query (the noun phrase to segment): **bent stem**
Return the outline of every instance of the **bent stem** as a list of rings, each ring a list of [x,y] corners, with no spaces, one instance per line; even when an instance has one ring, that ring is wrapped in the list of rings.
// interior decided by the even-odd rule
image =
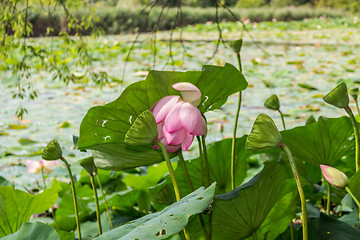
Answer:
[[[357,98],[355,101],[357,110],[357,112],[360,118],[360,111],[359,106]]]
[[[100,189],[104,200],[105,206],[109,220],[110,225],[111,229],[113,229],[113,225],[109,209],[105,195],[104,191],[103,190],[101,182],[99,177],[97,173],[96,175],[97,181],[99,185],[99,187]]]
[[[41,173],[44,186],[45,190],[47,188],[46,184],[44,171],[44,167],[41,167]]]
[[[190,192],[192,192],[194,191],[194,187],[189,174],[188,170],[186,166],[186,164],[184,160],[183,155],[181,151],[180,150],[178,154],[180,162],[182,166],[183,171],[188,185]],[[198,217],[199,223],[200,225],[205,239],[208,240],[209,238],[209,236],[206,228],[205,225],[204,221],[201,214],[199,214]]]
[[[94,177],[93,173],[89,173],[91,181],[91,183],[93,190],[95,200],[96,208],[96,213],[98,229],[99,236],[102,235],[102,229],[100,215],[100,211],[98,197],[96,188],[94,182]]]
[[[236,136],[237,128],[240,110],[241,106],[242,98],[242,93],[243,92],[239,91],[238,105],[237,108],[234,126],[232,142],[231,161],[231,188],[234,189],[235,187],[235,154]],[[239,71],[242,72],[242,68],[241,63],[240,53],[236,53],[237,58],[239,67]]]
[[[279,110],[278,111],[280,114],[283,126],[284,130],[286,130],[286,125],[285,124],[284,117],[283,113]]]
[[[76,192],[74,184],[74,180],[71,171],[70,166],[66,160],[62,157],[60,159],[65,165],[68,171],[70,179],[72,191],[74,206],[76,222],[77,226],[78,236],[79,240],[81,240],[81,234],[80,225],[78,209],[77,201]]]
[[[355,197],[348,186],[345,186],[345,189],[349,194],[355,202],[357,204],[358,208],[359,220],[360,218],[360,209],[359,211],[360,207],[360,203],[359,200]]]
[[[303,189],[301,184],[299,175],[297,169],[296,165],[291,152],[289,148],[282,142],[280,142],[279,147],[285,152],[288,157],[293,174],[296,182],[300,198],[301,202],[302,217],[303,235],[303,240],[308,240],[307,221],[307,220],[306,199],[304,194]]]
[[[350,107],[348,106],[344,108],[345,110],[348,114],[350,118],[354,129],[355,139],[355,155],[356,167],[356,171],[358,171],[359,167],[359,157],[360,153],[359,144],[359,140],[360,136],[359,135],[359,131],[358,127],[357,122]]]

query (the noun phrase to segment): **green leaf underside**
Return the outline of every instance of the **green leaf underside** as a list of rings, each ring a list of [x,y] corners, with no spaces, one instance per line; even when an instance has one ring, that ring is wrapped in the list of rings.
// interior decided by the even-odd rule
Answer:
[[[289,221],[295,216],[294,202],[296,198],[296,188],[292,181],[287,181],[290,177],[286,169],[281,163],[273,162],[268,162],[265,166],[262,172],[261,172],[248,182],[228,193],[215,196],[213,207],[213,229],[214,239],[244,239],[254,234],[258,235],[260,239],[264,239],[264,235],[269,236],[276,236],[279,232],[283,231],[287,228]]]
[[[285,144],[291,149],[292,153],[297,159],[311,163],[318,166],[319,164],[330,165],[330,166],[334,164],[350,150],[353,146],[353,139],[351,139],[353,132],[353,128],[350,120],[348,117],[334,118],[330,118],[320,117],[316,123],[294,128],[290,130],[282,131],[281,133]]]
[[[350,226],[346,223],[334,218],[330,216],[328,216],[321,212],[320,216],[318,228],[318,232],[320,239],[325,240],[360,240],[360,232],[356,230]]]
[[[95,165],[99,168],[115,168],[119,170],[131,168],[138,166],[150,165],[163,160],[161,152],[153,150],[153,144],[134,147],[124,142],[125,136],[131,126],[139,115],[146,110],[149,110],[152,105],[162,98],[169,95],[179,95],[180,93],[171,87],[175,82],[190,82],[197,86],[202,93],[202,99],[201,103],[198,107],[202,113],[219,107],[224,103],[228,96],[246,88],[247,83],[244,77],[236,68],[227,63],[224,67],[210,66],[205,66],[203,71],[174,72],[158,71],[151,71],[145,80],[132,84],[125,89],[119,98],[114,101],[103,106],[97,106],[90,109],[82,121],[80,128],[80,135],[78,143],[79,150],[89,149],[99,151],[104,153],[95,153]]]
[[[349,183],[349,187],[353,195],[360,201],[360,171],[357,171],[350,179]]]
[[[27,222],[22,225],[18,232],[15,233],[7,236],[3,238],[0,239],[5,240],[39,240],[60,240],[59,236],[55,229],[48,225],[40,222],[37,222],[33,223]]]
[[[187,224],[190,216],[200,213],[206,209],[210,204],[213,198],[215,190],[215,184],[212,184],[209,188],[205,189],[202,187],[168,207],[162,211],[147,215],[143,217],[124,225],[106,233],[96,238],[98,240],[104,239],[108,240],[123,239],[136,239],[141,240],[164,239],[181,231]]]
[[[26,192],[7,186],[0,186],[0,237],[10,234],[14,233],[20,229],[21,225],[29,220],[32,214],[40,213],[46,210],[52,206],[56,201],[58,197],[58,193],[61,189],[60,183],[54,179],[51,187],[36,195],[32,195]]]
[[[140,114],[135,121],[126,134],[124,139],[125,143],[136,146],[140,145],[144,145],[153,144],[155,139],[158,137],[158,131],[155,118],[153,114],[148,110],[146,110]]]

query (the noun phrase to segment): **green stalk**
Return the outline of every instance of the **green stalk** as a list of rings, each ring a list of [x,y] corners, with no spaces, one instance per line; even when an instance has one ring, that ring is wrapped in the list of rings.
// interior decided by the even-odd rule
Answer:
[[[240,110],[241,106],[242,98],[242,93],[243,92],[239,91],[238,105],[237,108],[234,126],[232,142],[231,162],[231,186],[233,190],[235,187],[235,154],[236,136],[237,128]],[[242,72],[242,68],[241,63],[240,53],[236,53],[237,58],[239,67],[239,71]]]
[[[286,130],[285,121],[284,122],[284,117],[283,113],[279,110],[278,111],[280,114],[283,126],[284,130]]]
[[[257,232],[253,232],[253,234],[252,235],[254,240],[258,240],[256,233]]]
[[[330,215],[330,211],[331,195],[331,190],[330,185],[327,181],[325,184],[326,184],[327,192],[327,199],[326,214],[329,215]]]
[[[44,188],[46,189],[47,188],[45,180],[44,169],[44,167],[41,167],[42,181],[43,179]]]
[[[96,188],[94,182],[94,177],[93,173],[89,173],[94,194],[96,207],[96,215],[97,219],[98,229],[99,236],[102,235],[102,228],[101,224],[100,213],[99,202]]]
[[[354,129],[355,139],[355,155],[356,167],[356,171],[358,171],[359,167],[359,158],[360,152],[359,143],[359,139],[360,139],[358,126],[352,111],[350,107],[348,106],[344,108],[345,110],[348,114],[350,118]]]
[[[293,220],[291,220],[290,225],[291,236],[291,240],[294,240],[294,231]]]
[[[78,209],[76,197],[76,192],[74,184],[74,180],[71,171],[70,166],[66,160],[62,157],[60,159],[65,165],[68,171],[70,179],[72,191],[74,205],[75,215],[77,227],[78,235],[78,239],[81,240],[81,234],[80,225]]]
[[[185,162],[181,151],[179,151],[178,156],[179,156],[179,160],[181,164],[183,171],[184,174],[189,188],[192,193],[194,190],[194,189],[189,173]]]
[[[207,151],[205,140],[205,137],[203,136],[201,136],[202,145],[203,153],[205,161],[207,182],[207,187],[210,186],[210,168],[208,160]]]
[[[176,198],[177,202],[178,201],[180,200],[180,196],[178,184],[176,180],[174,170],[173,170],[169,155],[164,145],[159,141],[156,144],[159,146],[162,151],[164,157],[168,168],[174,189]]]
[[[193,184],[190,177],[188,170],[181,151],[179,151],[179,159],[183,169],[184,174],[186,178],[187,182],[190,192],[193,192],[194,190]],[[209,238],[209,234],[208,236],[207,230],[205,226],[205,224],[201,214],[199,214],[198,217],[199,222],[205,239],[208,240]]]
[[[205,141],[205,137],[203,136],[201,136],[202,147],[205,161],[207,176],[207,186],[211,185],[210,184],[210,168],[208,160],[207,151],[206,143]],[[209,222],[209,232],[208,230],[209,235],[209,239],[211,240],[212,238],[212,214],[209,214],[209,218],[208,216]]]
[[[301,202],[302,216],[303,236],[303,240],[308,240],[307,221],[307,220],[306,199],[304,194],[300,179],[295,162],[293,158],[292,154],[290,150],[285,144],[281,142],[279,145],[280,148],[285,152],[288,157],[293,174],[296,182],[300,198]]]
[[[360,118],[360,112],[359,105],[357,99],[355,100],[356,104],[357,112]]]
[[[200,166],[201,182],[201,186],[204,186],[204,177],[203,162],[203,151],[200,138],[198,135],[197,137],[199,152],[200,162]]]
[[[174,170],[173,170],[169,155],[164,145],[159,141],[156,144],[159,146],[162,152],[166,162],[170,175],[174,189],[176,198],[177,201],[181,200],[180,199],[180,194],[178,184],[176,180]],[[190,240],[190,237],[188,232],[185,227],[183,230],[185,238],[185,239]]]
[[[355,202],[360,209],[360,204],[359,200],[355,197],[348,186],[345,186],[345,190],[348,192]]]
[[[105,195],[104,191],[103,190],[101,182],[99,176],[96,174],[97,181],[99,185],[99,187],[100,189],[104,200],[105,206],[109,220],[110,225],[111,229],[113,229],[113,225],[109,209]]]

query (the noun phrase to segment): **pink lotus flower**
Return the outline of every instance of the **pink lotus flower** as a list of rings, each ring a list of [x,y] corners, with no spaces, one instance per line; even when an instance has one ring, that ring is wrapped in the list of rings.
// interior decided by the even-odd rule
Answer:
[[[320,165],[322,173],[327,181],[332,185],[337,188],[343,189],[344,188],[349,184],[349,180],[347,176],[342,172],[332,167],[324,165]]]
[[[206,130],[206,124],[197,106],[200,104],[201,98],[201,93],[199,89],[191,83],[185,82],[180,82],[172,85],[173,88],[181,92],[181,97],[173,95],[167,96],[161,99],[152,106],[150,110],[154,115],[158,129],[158,138],[164,145],[169,153],[175,152],[181,147],[183,151],[186,151],[190,146],[195,135],[200,136],[204,135]],[[156,144],[153,148],[159,148]]]
[[[27,172],[28,173],[39,173],[42,168],[45,173],[49,173],[53,170],[51,168],[56,165],[57,165],[57,161],[48,161],[42,160],[38,161],[26,160],[26,163],[28,167]]]

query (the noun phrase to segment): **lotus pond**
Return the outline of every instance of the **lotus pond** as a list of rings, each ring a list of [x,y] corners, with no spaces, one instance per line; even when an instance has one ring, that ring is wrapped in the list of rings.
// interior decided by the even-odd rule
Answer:
[[[246,23],[252,38],[244,33],[241,54],[242,73],[238,69],[238,61],[234,50],[242,28],[235,24],[221,24],[223,37],[227,45],[221,44],[216,55],[212,58],[218,35],[216,23],[183,28],[183,42],[179,42],[179,31],[175,31],[170,55],[169,32],[157,32],[155,61],[153,35],[142,34],[129,57],[126,57],[135,35],[105,36],[95,39],[87,38],[86,42],[94,62],[92,68],[107,72],[111,81],[100,89],[84,77],[84,70],[75,65],[76,52],[61,50],[61,39],[30,39],[34,45],[47,45],[55,49],[64,62],[74,62],[77,80],[66,85],[52,80],[46,71],[33,72],[31,87],[38,90],[38,97],[30,102],[20,102],[11,96],[17,91],[16,76],[6,71],[1,72],[0,111],[0,237],[6,239],[62,239],[114,239],[360,239],[358,204],[360,197],[357,122],[349,117],[349,107],[358,120],[356,104],[360,64],[359,25],[356,17],[343,20],[319,19],[285,23],[278,22]],[[162,133],[155,125],[161,122],[148,111],[159,100],[170,95],[179,96],[187,103],[183,90],[174,89],[172,85],[179,82],[191,83],[202,94],[196,109],[206,118],[206,138],[185,130],[195,138],[188,150],[169,153],[153,148]],[[240,90],[242,99],[235,142],[232,138]],[[20,103],[29,111],[23,120],[13,116]],[[77,198],[75,207],[70,176],[74,177]],[[14,51],[6,64],[18,56]],[[333,167],[321,171],[320,165]],[[54,138],[59,143],[47,145]],[[71,175],[65,166],[70,163]],[[332,168],[342,171],[345,178]]]

